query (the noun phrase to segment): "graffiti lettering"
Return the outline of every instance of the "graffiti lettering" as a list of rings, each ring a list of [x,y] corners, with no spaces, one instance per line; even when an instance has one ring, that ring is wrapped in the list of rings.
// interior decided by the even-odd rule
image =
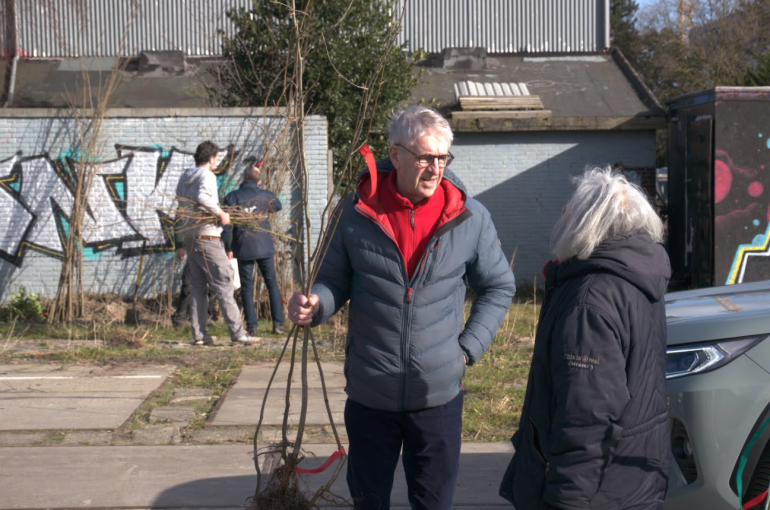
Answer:
[[[83,228],[83,252],[86,257],[97,257],[101,251],[112,248],[125,255],[134,254],[143,246],[150,251],[170,251],[173,247],[171,232],[177,182],[185,169],[194,166],[193,155],[173,148],[168,152],[159,147],[137,147],[117,146],[117,159],[95,163],[97,167],[89,193]],[[26,250],[31,249],[56,257],[63,256],[68,236],[78,165],[77,157],[67,153],[52,161],[48,155],[26,157],[20,153],[7,160],[0,161],[0,208],[7,216],[0,224],[0,257],[20,267]],[[221,189],[225,186],[228,169],[235,155],[234,148],[230,147],[220,154],[220,165],[216,172]]]

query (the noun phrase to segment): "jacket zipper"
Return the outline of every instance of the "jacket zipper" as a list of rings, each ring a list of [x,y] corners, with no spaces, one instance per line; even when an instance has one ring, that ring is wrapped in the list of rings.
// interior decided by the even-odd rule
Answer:
[[[377,218],[356,206],[355,210],[376,224],[395,245],[403,263],[404,278],[408,285],[404,300],[405,308],[402,321],[401,352],[402,381],[400,394],[401,410],[405,410],[408,393],[408,356],[410,344],[410,330],[412,310],[412,304],[414,296],[414,287],[413,283],[418,281],[428,256],[429,249],[424,253],[417,273],[409,280],[406,263],[398,248],[398,243]],[[437,238],[459,225],[473,214],[464,207],[458,215],[444,223],[436,232],[431,242],[435,242]],[[412,209],[410,221],[412,228],[414,227],[414,210]]]
[[[402,385],[401,410],[405,410],[408,397],[408,378],[409,366],[408,362],[409,358],[410,338],[410,329],[412,310],[413,288],[409,287],[405,296],[405,309],[403,317],[402,328],[401,357],[402,367]]]
[[[389,239],[393,241],[396,246],[396,250],[402,259],[402,265],[404,280],[407,284],[407,291],[404,298],[405,308],[402,321],[400,363],[401,361],[402,378],[401,387],[399,391],[400,410],[405,409],[406,395],[407,391],[408,363],[409,339],[409,326],[411,319],[412,298],[413,293],[406,268],[406,262],[401,254],[396,240],[387,230],[377,218],[369,214],[357,206],[356,211],[377,225]]]

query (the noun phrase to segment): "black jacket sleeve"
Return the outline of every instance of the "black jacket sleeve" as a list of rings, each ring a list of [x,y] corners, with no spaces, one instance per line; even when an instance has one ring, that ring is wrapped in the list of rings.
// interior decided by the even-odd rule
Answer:
[[[589,508],[602,480],[604,470],[613,457],[622,429],[618,424],[630,399],[627,387],[624,350],[621,341],[621,336],[614,322],[603,312],[593,307],[578,306],[566,312],[553,331],[550,357],[555,406],[546,448],[549,466],[544,493],[545,502],[557,508],[568,510]]]
[[[225,252],[229,252],[232,251],[233,232],[233,226],[234,225],[231,224],[223,226],[222,239],[224,246]],[[233,193],[229,193],[224,197],[223,201],[223,205],[228,207],[237,206],[237,201]]]
[[[224,244],[224,248],[226,252],[231,252],[232,250],[233,230],[232,225],[227,225],[223,227],[222,240]]]
[[[267,212],[271,213],[278,212],[282,210],[282,204],[278,198],[273,194],[271,192],[272,198],[269,200],[267,208]]]

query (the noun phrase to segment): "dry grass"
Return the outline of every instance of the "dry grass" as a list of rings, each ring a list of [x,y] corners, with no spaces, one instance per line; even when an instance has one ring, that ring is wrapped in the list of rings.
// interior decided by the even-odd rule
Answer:
[[[258,349],[180,349],[160,346],[159,340],[177,338],[187,341],[190,337],[189,328],[180,330],[154,325],[131,326],[107,323],[101,325],[94,323],[67,326],[0,324],[0,336],[4,350],[0,351],[0,363],[10,363],[21,360],[52,361],[63,363],[99,363],[124,365],[149,364],[173,364],[179,367],[174,377],[174,386],[208,388],[219,394],[227,387],[242,366],[261,361],[275,361],[283,338],[275,337]],[[467,368],[464,382],[465,400],[463,438],[467,441],[506,441],[517,428],[525,391],[535,332],[540,305],[531,299],[524,298],[512,305],[487,353],[472,367]],[[312,330],[321,343],[319,354],[323,361],[339,361],[343,360],[348,315],[344,310],[323,326]],[[50,346],[35,354],[14,352],[10,347],[21,340],[46,341]],[[213,324],[212,333],[227,336],[226,326],[219,322]],[[261,321],[264,337],[271,338],[269,321]],[[70,341],[97,339],[86,346]],[[471,309],[468,303],[466,313]]]
[[[525,393],[540,305],[533,299],[524,298],[512,305],[488,351],[475,365],[466,369],[466,375],[463,383],[466,396],[464,411],[463,438],[468,441],[507,441],[517,428]],[[470,311],[467,304],[466,314]]]
[[[111,338],[109,340],[109,345],[116,347],[124,347],[134,349],[140,349],[146,345],[146,341],[151,332],[148,329],[140,327],[132,330],[127,330],[123,329]]]

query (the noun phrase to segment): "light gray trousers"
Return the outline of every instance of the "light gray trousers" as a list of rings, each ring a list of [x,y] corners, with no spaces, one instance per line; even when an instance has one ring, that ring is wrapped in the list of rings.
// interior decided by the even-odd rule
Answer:
[[[190,312],[193,340],[202,340],[206,334],[207,314],[207,295],[209,287],[216,293],[225,322],[229,330],[231,339],[236,339],[245,335],[241,315],[234,298],[233,270],[220,239],[205,240],[195,237],[185,237],[185,247],[191,279],[191,297]]]

